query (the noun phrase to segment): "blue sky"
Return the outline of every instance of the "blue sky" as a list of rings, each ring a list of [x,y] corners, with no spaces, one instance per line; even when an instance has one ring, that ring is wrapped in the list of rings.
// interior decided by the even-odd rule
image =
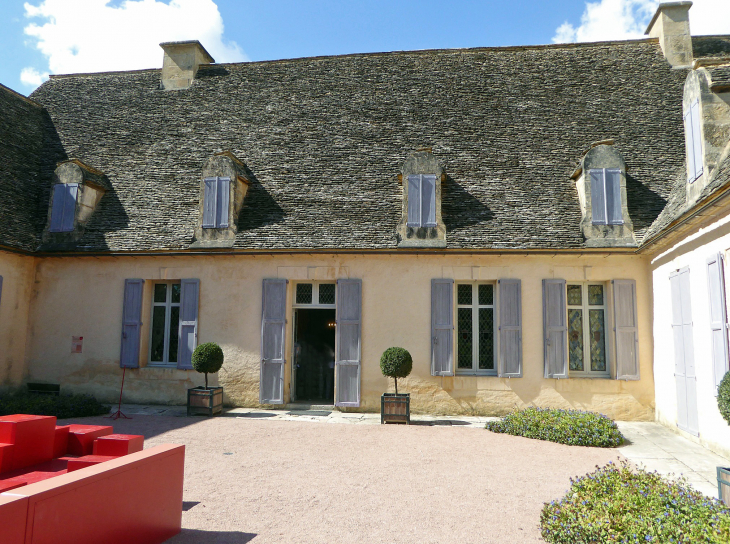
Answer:
[[[354,1],[314,0],[270,0],[260,1],[224,0],[4,0],[0,4],[0,16],[5,23],[0,42],[5,57],[0,67],[0,83],[27,95],[50,73],[88,72],[161,67],[162,54],[158,42],[182,39],[199,39],[219,62],[255,61],[295,57],[400,50],[541,44],[562,41],[589,41],[640,37],[659,0],[514,0],[510,1],[478,0],[366,0]],[[730,33],[730,0],[696,0],[690,14],[693,34]]]

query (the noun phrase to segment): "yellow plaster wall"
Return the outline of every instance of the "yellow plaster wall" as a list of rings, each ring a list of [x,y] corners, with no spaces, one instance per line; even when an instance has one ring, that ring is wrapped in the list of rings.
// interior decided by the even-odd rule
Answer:
[[[261,298],[262,278],[272,277],[289,278],[285,397],[289,398],[292,343],[292,297],[295,281],[328,280],[347,277],[362,279],[362,410],[379,410],[381,393],[392,389],[392,381],[381,376],[378,358],[387,347],[398,345],[409,349],[415,361],[412,375],[398,389],[412,394],[413,411],[455,414],[501,414],[529,404],[597,410],[619,419],[653,420],[651,298],[647,260],[638,256],[484,255],[285,255],[229,256],[59,258],[43,259],[38,266],[39,293],[33,304],[29,362],[31,376],[61,382],[65,390],[85,391],[107,400],[115,400],[120,382],[119,356],[124,278],[144,278],[145,284],[142,338],[142,368],[126,372],[125,401],[184,404],[187,387],[203,384],[203,376],[192,372],[145,367],[148,348],[152,280],[200,278],[199,342],[217,341],[224,349],[226,361],[218,379],[225,388],[228,403],[252,407],[258,403]],[[543,278],[561,278],[571,281],[625,279],[637,280],[641,381],[627,381],[604,379],[543,379],[542,282]],[[491,377],[430,377],[430,281],[442,277],[464,280],[522,279],[524,378],[515,379]],[[83,354],[70,354],[71,336],[84,336]]]
[[[730,427],[720,414],[717,404],[711,347],[707,259],[716,253],[725,255],[725,289],[730,288],[728,258],[730,254],[730,210],[717,211],[714,220],[682,233],[682,239],[651,261],[654,290],[654,336],[655,340],[654,371],[656,386],[656,419],[686,437],[702,443],[721,454],[730,457]],[[699,425],[699,438],[677,429],[677,394],[675,374],[675,356],[672,326],[672,305],[670,272],[689,266],[690,288]]]
[[[34,272],[34,258],[4,251],[0,251],[0,274],[3,278],[2,291],[0,295],[0,386],[16,386],[21,384],[26,373],[26,335],[28,324],[29,309],[33,286]]]

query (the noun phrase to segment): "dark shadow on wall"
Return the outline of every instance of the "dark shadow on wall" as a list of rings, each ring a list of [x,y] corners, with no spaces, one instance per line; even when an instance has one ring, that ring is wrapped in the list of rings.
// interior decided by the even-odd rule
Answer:
[[[640,182],[628,174],[626,175],[627,204],[629,215],[633,223],[635,230],[648,228],[659,215],[666,205],[667,201],[658,194],[649,189]]]
[[[446,181],[442,183],[442,216],[447,232],[453,230],[457,230],[493,219],[494,215],[488,207],[464,188],[463,186],[456,182],[448,175]]]
[[[259,181],[248,168],[246,173],[251,181],[238,220],[238,231],[252,230],[258,228],[283,221],[286,215],[284,211],[278,204],[264,186]]]
[[[201,543],[212,544],[244,544],[249,542],[255,538],[258,534],[235,531],[209,531],[190,529],[182,529],[181,533],[166,541],[166,544],[197,544]]]

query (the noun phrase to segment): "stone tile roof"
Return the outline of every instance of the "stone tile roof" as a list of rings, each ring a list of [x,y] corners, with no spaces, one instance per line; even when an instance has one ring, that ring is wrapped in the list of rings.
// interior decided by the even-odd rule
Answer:
[[[730,90],[730,64],[726,65],[713,67],[708,67],[708,72],[710,73],[711,81],[711,90],[715,92],[724,92]]]
[[[105,173],[112,188],[102,199],[76,250],[86,251],[186,250],[190,245],[197,218],[202,163],[215,152],[228,149],[247,164],[254,176],[240,216],[235,249],[396,249],[396,225],[401,214],[401,189],[396,177],[408,153],[422,146],[431,147],[449,175],[444,187],[443,213],[449,248],[559,249],[585,247],[579,224],[581,216],[575,182],[569,179],[583,151],[594,141],[613,138],[628,166],[628,206],[639,240],[661,212],[672,190],[674,175],[684,167],[684,146],[681,106],[685,70],[671,70],[655,40],[572,45],[385,53],[218,65],[202,68],[190,90],[160,91],[160,70],[53,77],[31,96],[47,108],[65,153]],[[51,182],[45,181],[38,207],[46,211]]]
[[[53,129],[47,114],[41,106],[0,84],[0,246],[29,251],[34,250],[38,245],[45,215],[41,218],[38,205],[40,194],[48,188],[53,170],[54,149],[59,150],[52,142]]]
[[[730,36],[724,35],[719,36],[692,36],[692,41],[693,55],[695,59],[706,57],[714,57],[730,55]]]

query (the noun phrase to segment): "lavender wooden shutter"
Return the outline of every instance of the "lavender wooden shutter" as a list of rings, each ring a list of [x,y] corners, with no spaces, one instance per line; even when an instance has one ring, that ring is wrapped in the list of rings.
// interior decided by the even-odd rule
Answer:
[[[693,137],[692,108],[690,107],[685,111],[684,116],[685,143],[686,147],[687,169],[687,178],[689,183],[692,183],[695,179],[695,157]]]
[[[217,196],[216,205],[216,228],[227,228],[229,225],[229,214],[230,192],[230,178],[218,178]]]
[[[63,218],[61,230],[64,232],[70,232],[74,230],[74,225],[78,188],[78,184],[65,184],[66,189],[64,197]]]
[[[360,407],[361,346],[361,315],[362,281],[358,279],[342,279],[337,281],[336,361],[336,374],[337,384],[335,405],[340,406]]]
[[[621,186],[620,181],[622,172],[618,169],[605,169],[606,203],[607,215],[608,213],[607,222],[610,225],[618,225],[623,224],[621,193]]]
[[[613,311],[614,317],[614,331],[616,362],[616,379],[639,380],[638,336],[636,293],[636,282],[632,280],[612,280],[614,305]]]
[[[412,227],[417,227],[421,226],[421,175],[409,175],[408,179],[407,226]]]
[[[436,186],[436,175],[429,174],[421,176],[421,182],[422,202],[421,206],[422,222],[422,226],[431,227],[436,227],[436,202],[435,198]]]
[[[120,363],[120,367],[127,368],[139,368],[140,337],[141,325],[143,287],[144,283],[144,279],[126,279],[124,291],[122,325]]]
[[[606,196],[604,178],[605,169],[590,169],[591,183],[592,220],[592,224],[600,224],[605,225],[607,220],[606,211]]]
[[[52,232],[62,232],[64,210],[64,206],[66,195],[66,189],[64,184],[59,183],[53,186],[53,191],[50,226],[49,231]]]
[[[217,178],[206,178],[204,181],[204,196],[203,213],[202,228],[216,228],[216,219],[217,185]]]
[[[703,171],[702,139],[700,123],[701,121],[701,115],[699,103],[697,99],[691,106],[692,128],[692,135],[694,158],[694,179],[698,178],[702,175]]]
[[[567,321],[566,298],[566,281],[561,279],[543,279],[543,309],[544,331],[544,361],[545,367],[544,374],[546,378],[568,378],[567,363]]]
[[[453,332],[454,328],[453,317],[453,301],[454,279],[432,279],[431,300],[431,353],[432,357],[431,368],[431,374],[435,376],[453,376]]]
[[[286,312],[286,299],[287,279],[263,279],[262,309],[261,356],[260,387],[260,404],[283,404],[284,400],[285,336]]]
[[[499,337],[500,341],[499,376],[506,377],[522,377],[522,355],[521,342],[522,338],[521,321],[521,279],[500,279],[498,283],[499,287]]]
[[[181,284],[180,319],[179,326],[178,369],[192,369],[191,357],[194,350],[197,345],[198,327],[199,289],[200,279],[182,279]]]
[[[711,344],[715,385],[717,387],[724,376],[728,371],[728,339],[727,324],[726,301],[724,279],[724,269],[722,256],[718,253],[709,258],[707,262],[710,320]]]

